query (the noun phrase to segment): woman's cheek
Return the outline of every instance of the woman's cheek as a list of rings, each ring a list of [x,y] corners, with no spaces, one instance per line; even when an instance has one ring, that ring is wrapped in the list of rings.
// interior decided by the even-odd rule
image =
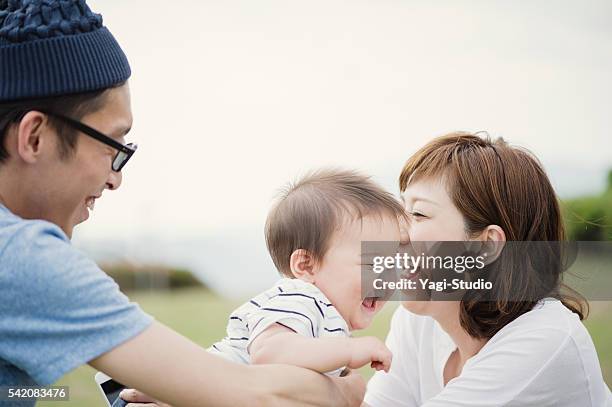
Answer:
[[[425,241],[436,240],[431,238],[431,233],[426,226],[423,221],[419,222],[414,222],[411,226],[409,230],[409,235],[410,241],[418,242],[421,241]]]
[[[424,219],[414,223],[410,229],[410,239],[413,241],[419,241],[423,242],[428,241],[432,242],[435,241],[459,241],[464,240],[464,237],[460,230],[456,230],[455,226],[440,219],[436,218],[437,219]]]

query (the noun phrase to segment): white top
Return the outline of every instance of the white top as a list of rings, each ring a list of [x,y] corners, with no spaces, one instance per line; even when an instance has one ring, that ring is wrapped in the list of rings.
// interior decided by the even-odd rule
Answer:
[[[603,379],[595,348],[587,331],[577,316],[556,300],[548,299],[537,304],[534,309],[522,315],[503,328],[487,342],[480,351],[466,362],[460,375],[443,386],[443,369],[451,353],[456,349],[456,345],[434,319],[413,314],[400,305],[394,314],[386,343],[394,355],[389,373],[377,372],[369,382],[365,402],[372,407],[411,407],[415,406],[438,407],[461,406],[469,407],[516,406],[542,406],[593,407],[612,406],[612,396]]]
[[[210,347],[207,351],[217,354],[237,363],[250,364],[248,349],[251,342],[261,333],[273,324],[278,323],[294,331],[298,334],[311,338],[350,336],[350,332],[346,322],[324,294],[315,285],[296,279],[282,278],[274,286],[253,298],[236,309],[230,316],[227,328],[227,336]],[[338,377],[344,368],[340,368],[326,374]]]

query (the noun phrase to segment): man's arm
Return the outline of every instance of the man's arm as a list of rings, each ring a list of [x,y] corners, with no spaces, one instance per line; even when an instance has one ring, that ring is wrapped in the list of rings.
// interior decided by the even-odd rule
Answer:
[[[246,366],[232,363],[208,353],[204,349],[161,324],[156,322],[140,334],[90,362],[91,366],[107,374],[125,385],[139,389],[157,399],[171,404],[175,407],[188,407],[198,405],[231,406],[242,405],[251,406],[360,406],[365,390],[365,382],[358,376],[333,380],[312,371],[291,366],[268,365],[264,366]]]
[[[280,324],[274,324],[264,331],[253,340],[248,349],[252,364],[263,364],[280,363],[307,368],[322,373],[329,372],[344,367],[355,369],[371,363],[374,369],[388,371],[391,363],[392,354],[380,340],[374,337],[351,338],[347,337],[311,338],[305,337]]]

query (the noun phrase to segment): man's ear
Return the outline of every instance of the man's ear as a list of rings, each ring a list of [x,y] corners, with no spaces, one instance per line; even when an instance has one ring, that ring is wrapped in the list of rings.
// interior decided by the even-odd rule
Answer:
[[[290,265],[291,271],[295,278],[311,283],[313,283],[315,279],[315,275],[317,271],[317,263],[313,255],[308,250],[302,249],[297,249],[291,254],[290,261]]]
[[[31,164],[37,162],[44,148],[49,141],[49,137],[42,137],[47,128],[46,124],[47,120],[44,114],[36,111],[28,111],[23,117],[17,127],[17,153],[22,160]]]

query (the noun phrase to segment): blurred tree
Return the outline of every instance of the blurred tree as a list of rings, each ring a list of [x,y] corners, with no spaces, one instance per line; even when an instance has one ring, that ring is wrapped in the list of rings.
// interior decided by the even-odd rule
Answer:
[[[568,240],[587,240],[589,241],[612,240],[612,169],[607,173],[607,181],[606,188],[602,194],[594,196],[588,196],[564,201],[562,206],[567,235]]]
[[[160,266],[144,265],[137,265],[126,262],[108,264],[100,264],[101,268],[117,283],[122,291],[145,290],[164,290],[198,286],[201,287],[206,286],[190,272],[186,270]]]

